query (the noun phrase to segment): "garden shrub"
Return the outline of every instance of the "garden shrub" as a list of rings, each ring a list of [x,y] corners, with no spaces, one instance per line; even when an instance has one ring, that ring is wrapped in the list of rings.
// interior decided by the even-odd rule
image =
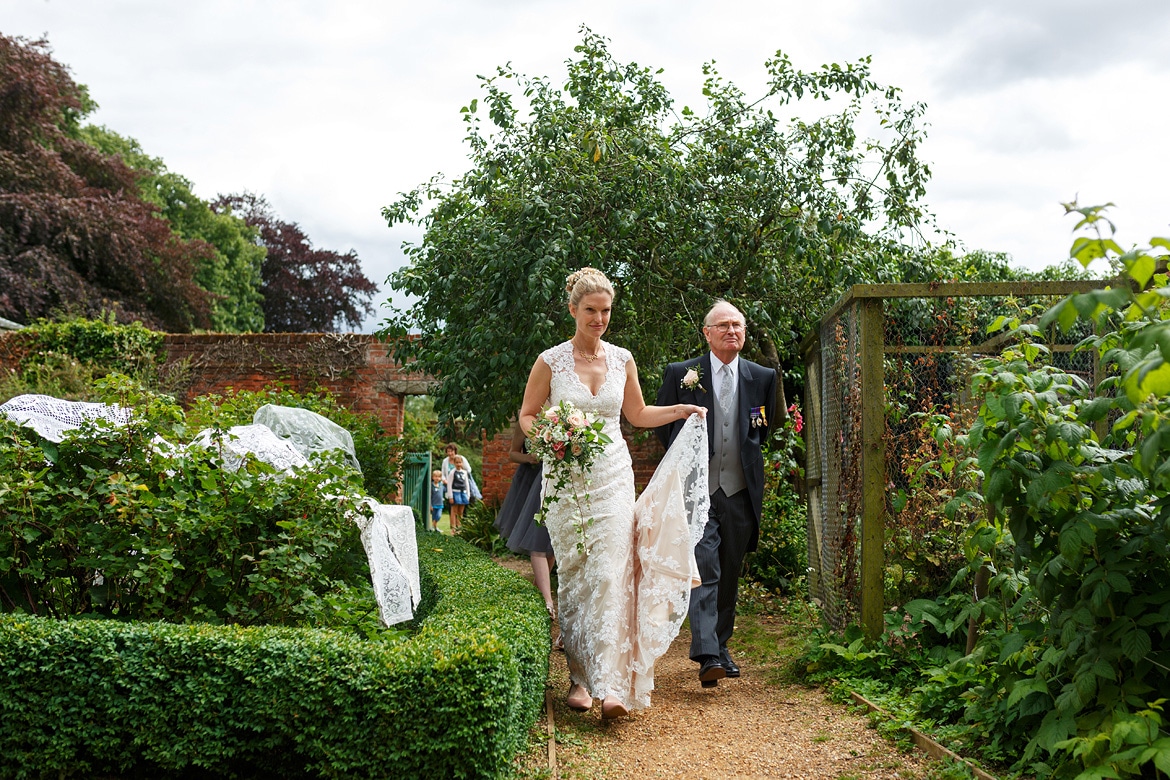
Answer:
[[[485,778],[504,777],[542,708],[548,658],[548,620],[542,600],[530,584],[459,540],[419,534],[425,595],[415,636],[399,642],[369,641],[333,631],[85,620],[59,621],[20,615],[0,617],[0,777],[166,776]]]
[[[120,427],[90,422],[58,444],[44,440],[30,430],[0,419],[0,609],[56,617],[92,615],[122,619],[225,622],[242,624],[320,622],[333,612],[347,585],[369,584],[368,567],[353,518],[362,498],[354,472],[336,460],[321,459],[285,478],[274,478],[272,468],[252,458],[238,471],[223,470],[214,452],[199,447],[177,451],[165,444],[185,434],[182,411],[166,397],[140,394],[130,380],[114,375],[98,382],[110,399],[135,409],[130,424]]]
[[[1149,247],[1122,252],[1100,207],[1069,206],[1090,233],[1074,240],[1072,255],[1085,262],[1106,256],[1124,273],[1116,286],[1071,296],[1034,321],[1026,314],[1001,316],[991,329],[1007,326],[1019,338],[1002,355],[982,361],[972,386],[981,407],[967,434],[955,438],[975,460],[981,481],[979,492],[957,490],[944,509],[951,518],[962,509],[974,517],[962,539],[968,561],[954,577],[952,590],[929,602],[914,601],[888,615],[887,631],[879,642],[821,643],[806,660],[812,674],[851,677],[858,687],[880,687],[905,719],[928,725],[954,748],[1037,778],[1067,779],[1164,777],[1170,773],[1170,742],[1163,713],[1170,696],[1170,403],[1170,277],[1165,270],[1170,239],[1152,238]],[[1055,326],[1087,333],[1078,348],[1098,353],[1102,379],[1097,386],[1050,360],[1040,334]],[[979,629],[973,651],[966,654],[968,620]],[[971,598],[972,581],[981,576],[987,583],[977,599]],[[956,449],[956,469],[968,468]]]
[[[350,412],[325,390],[299,393],[278,384],[264,390],[252,391],[229,389],[225,396],[212,394],[195,399],[187,414],[190,427],[216,427],[226,429],[236,425],[251,424],[255,411],[266,404],[303,408],[322,415],[349,431],[353,437],[355,453],[362,470],[361,478],[367,494],[381,501],[387,501],[398,494],[403,450],[400,440],[389,435],[374,414]]]
[[[1093,234],[1076,239],[1072,255],[1086,262],[1110,256],[1124,269],[1123,284],[1070,297],[1049,311],[1038,324],[1010,323],[1022,338],[1020,346],[985,364],[974,385],[983,405],[967,439],[984,474],[983,495],[991,516],[974,526],[971,542],[979,558],[997,570],[1018,570],[1027,584],[1002,620],[990,624],[986,642],[998,656],[986,684],[975,690],[967,719],[991,724],[1010,749],[1019,749],[1019,766],[1044,777],[1142,777],[1155,770],[1170,774],[1170,738],[1163,733],[1162,712],[1170,691],[1170,413],[1170,283],[1157,250],[1170,250],[1170,239],[1155,238],[1149,248],[1124,252],[1102,228],[1109,224],[1099,209],[1071,206]],[[1046,348],[1031,339],[1044,327],[1073,325],[1088,321],[1096,331],[1080,347],[1097,350],[1106,378],[1094,389],[1076,374],[1038,363]]]

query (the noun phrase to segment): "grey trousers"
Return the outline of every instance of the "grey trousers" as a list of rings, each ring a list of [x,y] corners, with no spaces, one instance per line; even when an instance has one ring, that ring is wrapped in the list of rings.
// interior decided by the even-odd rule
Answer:
[[[742,490],[728,498],[720,487],[712,496],[709,517],[702,537],[694,550],[702,584],[691,591],[689,617],[692,635],[690,658],[698,660],[705,656],[718,656],[724,651],[733,632],[739,579],[745,554],[753,532],[754,520],[748,490]]]

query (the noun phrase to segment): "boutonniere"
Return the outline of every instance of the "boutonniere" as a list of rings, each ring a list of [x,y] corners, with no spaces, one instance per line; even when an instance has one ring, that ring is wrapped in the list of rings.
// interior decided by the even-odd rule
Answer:
[[[705,388],[701,386],[702,370],[701,366],[698,365],[688,369],[680,383],[680,387],[690,391],[695,391],[696,389],[701,392],[706,392]]]
[[[766,417],[765,409],[762,405],[758,407],[752,407],[750,410],[750,424],[752,428],[761,427],[766,427],[768,424]]]

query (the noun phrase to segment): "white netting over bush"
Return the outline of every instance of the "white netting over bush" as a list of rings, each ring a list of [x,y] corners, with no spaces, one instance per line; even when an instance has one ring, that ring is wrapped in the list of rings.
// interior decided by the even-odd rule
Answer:
[[[286,440],[307,458],[313,453],[338,450],[344,453],[346,462],[360,472],[361,468],[356,456],[353,438],[349,431],[321,415],[306,409],[268,404],[254,412],[253,423],[266,426],[279,437]]]

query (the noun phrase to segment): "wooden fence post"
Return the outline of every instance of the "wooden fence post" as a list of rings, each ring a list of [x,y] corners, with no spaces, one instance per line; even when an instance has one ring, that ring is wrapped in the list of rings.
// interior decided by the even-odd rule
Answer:
[[[866,636],[878,638],[884,630],[884,535],[886,470],[884,444],[885,418],[884,359],[884,310],[882,298],[866,298],[859,301],[861,362],[861,475],[862,487],[860,615]]]

